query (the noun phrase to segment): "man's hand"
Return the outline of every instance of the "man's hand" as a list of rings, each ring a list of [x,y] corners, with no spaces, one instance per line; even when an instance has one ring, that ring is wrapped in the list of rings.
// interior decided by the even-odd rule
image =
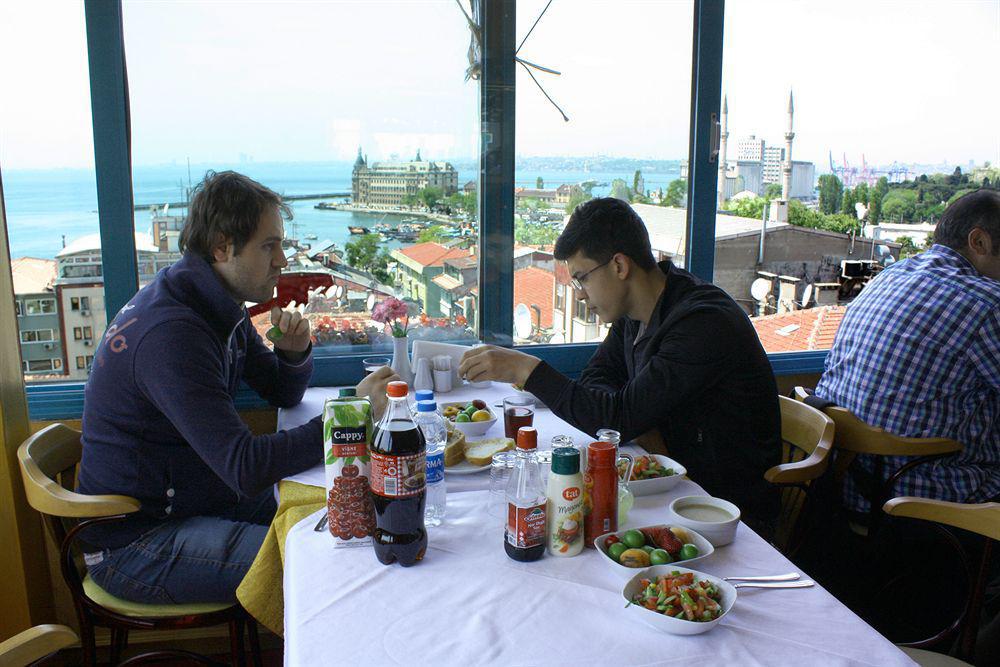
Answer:
[[[271,317],[272,329],[267,332],[267,336],[272,342],[275,348],[283,351],[288,356],[292,358],[300,358],[310,345],[310,323],[294,305],[293,301],[289,310],[283,310],[277,306],[273,307],[270,313]]]
[[[512,349],[488,345],[473,348],[464,354],[459,367],[459,375],[469,381],[480,381],[489,380],[516,384],[523,387],[528,378],[540,360],[530,355]]]
[[[368,397],[372,405],[373,419],[378,420],[384,411],[387,402],[386,387],[389,382],[401,380],[399,376],[387,365],[374,371],[361,381],[356,388],[356,395],[362,397]]]

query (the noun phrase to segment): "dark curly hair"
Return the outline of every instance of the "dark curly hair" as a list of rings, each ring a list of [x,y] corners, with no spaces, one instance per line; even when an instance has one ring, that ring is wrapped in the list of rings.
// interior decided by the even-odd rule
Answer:
[[[291,209],[277,193],[246,176],[233,171],[214,172],[209,170],[202,181],[194,188],[189,207],[188,216],[179,236],[179,247],[182,252],[190,251],[213,263],[212,248],[221,239],[230,239],[234,246],[234,254],[238,254],[254,234],[261,219],[269,207],[275,207],[286,220],[292,219]]]

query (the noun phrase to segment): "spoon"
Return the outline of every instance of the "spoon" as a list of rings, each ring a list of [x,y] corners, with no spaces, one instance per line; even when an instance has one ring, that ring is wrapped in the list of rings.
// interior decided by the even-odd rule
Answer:
[[[789,581],[798,580],[801,576],[797,573],[793,572],[788,574],[776,575],[750,576],[737,576],[723,577],[723,580],[728,581],[732,581],[736,580],[743,581],[762,581],[760,582],[771,581],[775,582],[782,581]]]

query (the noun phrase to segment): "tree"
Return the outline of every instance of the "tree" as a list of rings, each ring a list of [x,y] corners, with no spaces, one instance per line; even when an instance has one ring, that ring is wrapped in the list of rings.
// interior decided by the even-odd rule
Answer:
[[[392,278],[388,271],[388,263],[393,260],[385,248],[380,249],[378,235],[369,233],[361,236],[354,240],[347,243],[345,247],[346,260],[347,264],[359,270],[369,272],[380,282],[386,284],[392,284]]]
[[[637,169],[634,174],[633,181],[632,190],[634,194],[640,195],[644,195],[644,181],[640,170]]]
[[[855,205],[856,203],[854,191],[849,188],[843,190],[841,208],[840,212],[844,215],[856,216]]]
[[[544,181],[542,177],[540,176],[539,175],[536,179],[536,189],[540,189],[538,190],[544,189]]]
[[[916,245],[910,236],[903,236],[896,239],[900,246],[900,259],[902,259],[917,254],[921,251]]]
[[[407,194],[402,197],[401,201],[401,205],[405,206],[410,209],[419,204],[420,202],[419,198],[415,195],[411,194]]]
[[[525,198],[520,200],[520,207],[527,210],[532,211],[537,211],[541,206],[541,200],[537,198]]]
[[[839,178],[835,175],[831,174],[825,174],[820,176],[818,180],[819,198],[819,209],[821,213],[828,214],[832,214],[838,212],[842,205],[843,185]]]
[[[578,205],[587,201],[593,197],[582,190],[576,190],[574,189],[565,208],[566,213],[572,214],[575,209]]]
[[[766,198],[756,197],[736,200],[727,200],[724,205],[725,209],[730,211],[741,217],[750,218],[761,220],[764,209],[768,201]]]
[[[687,181],[684,179],[676,179],[669,184],[660,205],[674,207],[678,208],[683,207],[687,194]]]
[[[432,210],[443,196],[443,192],[440,188],[434,187],[428,187],[421,189],[418,193],[418,197],[424,204],[428,210]]]
[[[515,242],[519,244],[528,245],[549,245],[554,244],[560,232],[552,227],[547,225],[536,223],[527,222],[517,218],[515,221]]]
[[[876,189],[871,192],[869,214],[869,223],[874,224],[878,224],[881,219],[882,211],[882,201],[883,195]]]
[[[782,194],[782,188],[781,184],[777,183],[768,184],[764,194],[764,198],[768,200],[776,199],[780,199]]]
[[[962,183],[963,176],[962,171],[960,167],[956,167],[953,173],[949,178],[949,183],[953,185],[957,185]]]
[[[623,179],[617,178],[612,180],[610,196],[627,202],[631,201],[631,190],[627,185]]]
[[[914,190],[902,189],[892,189],[886,194],[881,203],[881,218],[890,221],[895,221],[912,222],[915,216],[917,201],[917,194]]]
[[[856,187],[854,191],[854,201],[862,203],[866,206],[869,206],[870,200],[870,196],[868,184],[865,182],[861,182]]]
[[[440,243],[447,239],[446,228],[441,225],[433,225],[422,231],[419,235],[417,239],[419,243],[433,242]]]

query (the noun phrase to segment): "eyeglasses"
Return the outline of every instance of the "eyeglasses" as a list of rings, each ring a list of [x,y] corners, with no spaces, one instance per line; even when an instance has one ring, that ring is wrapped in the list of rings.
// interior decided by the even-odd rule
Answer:
[[[591,269],[579,276],[571,278],[571,284],[576,290],[580,291],[584,290],[583,283],[589,275],[598,269],[608,264],[612,261],[613,257],[605,262]]]

